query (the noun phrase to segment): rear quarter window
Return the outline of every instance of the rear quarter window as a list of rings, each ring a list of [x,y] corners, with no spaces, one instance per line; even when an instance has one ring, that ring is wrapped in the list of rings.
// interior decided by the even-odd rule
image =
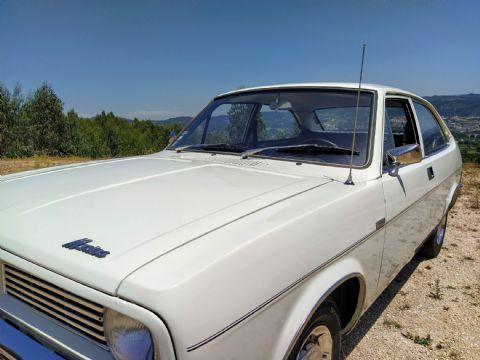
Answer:
[[[447,143],[447,137],[440,125],[438,121],[431,111],[424,105],[415,101],[413,103],[419,124],[420,130],[422,136],[425,154],[426,155],[430,154],[444,147]]]

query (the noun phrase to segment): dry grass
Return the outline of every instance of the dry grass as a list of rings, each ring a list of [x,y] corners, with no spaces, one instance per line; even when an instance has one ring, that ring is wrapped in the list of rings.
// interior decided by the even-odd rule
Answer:
[[[474,209],[480,209],[480,166],[475,164],[465,164],[463,168],[462,179],[464,186],[462,193],[464,196],[468,206]]]
[[[436,259],[430,260],[417,256],[403,270],[361,319],[357,326],[345,339],[343,350],[344,355],[348,360],[367,359],[480,359],[480,354],[480,194],[480,166],[467,163],[464,167],[462,181],[465,186],[454,208],[450,211],[444,248]],[[401,329],[394,326],[387,326],[394,323],[402,324]]]
[[[88,161],[89,159],[77,157],[66,157],[62,158],[58,157],[45,157],[35,157],[19,159],[0,159],[0,175],[4,175],[12,173],[43,168],[48,167]]]

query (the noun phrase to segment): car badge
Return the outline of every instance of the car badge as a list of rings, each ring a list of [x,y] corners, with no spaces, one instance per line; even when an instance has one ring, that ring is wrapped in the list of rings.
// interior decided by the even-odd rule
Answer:
[[[61,246],[65,248],[71,250],[77,250],[82,252],[86,254],[94,256],[98,258],[103,258],[107,256],[110,252],[104,250],[98,246],[89,245],[92,241],[91,239],[85,238],[66,243]]]

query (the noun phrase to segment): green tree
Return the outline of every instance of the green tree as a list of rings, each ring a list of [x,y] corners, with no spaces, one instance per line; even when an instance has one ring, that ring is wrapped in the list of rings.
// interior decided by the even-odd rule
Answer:
[[[31,124],[30,120],[26,115],[23,110],[25,100],[22,94],[20,85],[16,85],[11,93],[5,86],[0,86],[0,156],[9,157],[14,157],[29,156],[33,155],[33,140],[31,130]]]
[[[265,121],[262,113],[259,113],[257,120],[257,139],[262,140],[266,139],[267,137],[267,129]]]
[[[8,119],[10,111],[10,93],[8,89],[1,84],[0,85],[0,157],[5,154],[6,140],[6,132]]]
[[[229,119],[228,132],[229,142],[234,143],[242,143],[243,139],[248,122],[252,106],[247,104],[233,104],[230,108],[227,113]]]
[[[178,133],[183,126],[177,124],[162,126],[156,125],[150,121],[130,120],[119,117],[110,112],[103,112],[92,118],[82,118],[73,109],[63,115],[63,103],[51,87],[45,83],[26,99],[22,94],[20,86],[16,86],[12,92],[0,83],[0,157],[20,157],[44,154],[66,156],[74,155],[83,157],[100,158],[148,154],[160,151],[167,146],[171,131]]]
[[[63,113],[63,104],[50,85],[43,83],[28,99],[24,106],[24,110],[32,125],[35,151],[41,153],[52,155],[65,155],[66,152],[64,140],[68,135]]]

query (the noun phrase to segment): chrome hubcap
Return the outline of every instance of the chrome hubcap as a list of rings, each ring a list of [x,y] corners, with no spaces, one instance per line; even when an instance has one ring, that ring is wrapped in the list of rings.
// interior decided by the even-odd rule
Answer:
[[[321,325],[314,328],[307,337],[302,345],[298,354],[297,355],[296,360],[332,360],[333,342],[332,336],[327,326]]]

